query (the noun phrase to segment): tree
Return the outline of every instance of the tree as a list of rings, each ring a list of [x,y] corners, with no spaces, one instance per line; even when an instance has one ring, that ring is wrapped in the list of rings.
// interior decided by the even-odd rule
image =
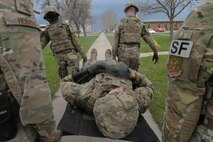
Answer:
[[[74,24],[76,28],[79,37],[80,29],[80,27],[82,27],[84,34],[85,37],[86,35],[86,28],[88,24],[92,21],[91,12],[90,14],[91,4],[91,0],[36,0],[36,4],[40,4],[42,10],[43,9],[48,5],[55,5],[59,11],[61,16],[60,19],[61,21],[66,20],[70,21],[69,22],[69,24]]]
[[[107,10],[103,12],[102,15],[102,22],[105,30],[110,30],[111,31],[115,28],[116,22],[116,16],[117,16],[115,12],[112,10]]]
[[[91,20],[90,8],[91,6],[91,0],[64,0],[61,5],[62,7],[63,14],[66,19],[70,21],[70,25],[72,22],[75,26],[79,37],[80,30],[80,26],[82,27],[84,34],[85,37],[86,35],[86,27],[89,23]]]
[[[35,2],[38,4],[40,4],[41,9],[44,9],[48,4],[50,7],[52,0],[37,0]]]
[[[81,16],[79,18],[79,22],[83,30],[84,34],[85,37],[86,35],[86,27],[87,27],[90,22],[91,24],[92,19],[91,21],[92,18],[90,13],[91,5],[91,0],[82,0],[82,3],[80,9]]]
[[[148,13],[156,13],[160,12],[166,14],[170,22],[170,40],[174,39],[173,38],[173,33],[174,27],[173,22],[174,24],[174,19],[185,9],[189,6],[191,5],[191,7],[194,3],[200,1],[198,0],[143,0],[143,2],[139,2],[139,7],[141,11],[141,12]]]

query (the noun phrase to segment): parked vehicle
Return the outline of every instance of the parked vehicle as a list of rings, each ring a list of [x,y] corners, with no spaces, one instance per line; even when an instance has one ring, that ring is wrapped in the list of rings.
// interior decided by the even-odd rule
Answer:
[[[166,30],[163,28],[156,28],[155,31],[158,32],[164,32]]]
[[[150,28],[148,29],[149,33],[154,34],[156,33],[156,31]]]

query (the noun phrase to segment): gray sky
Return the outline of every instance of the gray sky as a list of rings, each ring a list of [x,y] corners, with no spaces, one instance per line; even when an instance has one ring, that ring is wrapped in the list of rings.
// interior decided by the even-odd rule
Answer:
[[[117,21],[118,23],[120,19],[125,16],[123,11],[125,4],[130,0],[92,0],[91,7],[91,11],[92,15],[94,18],[94,22],[92,26],[95,29],[101,29],[103,28],[101,18],[102,13],[107,10],[111,10],[117,13]],[[164,14],[160,13],[156,13],[158,14],[153,14],[149,15],[145,14],[138,14],[139,18],[143,20],[158,20],[167,19],[167,18]],[[189,10],[186,10],[180,14],[176,19],[181,20],[185,19],[189,12]],[[42,15],[36,15],[36,18],[39,24],[47,23],[44,19],[43,21]],[[34,6],[36,10],[39,6]]]

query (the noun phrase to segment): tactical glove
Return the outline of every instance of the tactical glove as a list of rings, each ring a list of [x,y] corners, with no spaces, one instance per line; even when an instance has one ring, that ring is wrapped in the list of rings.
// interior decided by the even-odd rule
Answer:
[[[98,74],[101,73],[105,73],[108,68],[109,68],[109,65],[104,61],[97,61],[97,62],[78,72],[74,72],[72,75],[74,81],[80,84],[85,83],[89,81]]]
[[[154,63],[155,65],[158,61],[159,57],[157,52],[154,52],[152,60],[154,61]]]
[[[104,61],[97,61],[97,62],[87,67],[89,68],[87,68],[88,70],[91,74],[95,74],[95,75],[100,73],[104,73],[106,69],[107,70],[108,69],[110,65],[109,65]]]
[[[118,62],[118,63],[111,65],[109,69],[108,67],[106,70],[106,74],[107,73],[113,76],[127,79],[130,79],[130,70],[128,66],[122,62]]]

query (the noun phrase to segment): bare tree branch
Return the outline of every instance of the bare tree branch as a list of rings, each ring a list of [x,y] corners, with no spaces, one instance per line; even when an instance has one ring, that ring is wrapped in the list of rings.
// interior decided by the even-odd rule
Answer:
[[[115,28],[116,24],[116,17],[117,17],[116,13],[112,10],[107,10],[103,12],[101,16],[102,16],[102,22],[104,26],[105,31],[106,30],[110,30],[111,31]]]
[[[179,10],[179,12],[177,12],[174,16],[174,18],[180,14],[191,2],[189,1],[188,3]]]
[[[175,17],[176,17],[182,12],[190,5],[193,5],[193,2],[198,2],[201,0],[151,0],[153,1],[145,0],[141,0],[141,2],[139,2],[141,12],[148,13],[154,13],[158,12],[165,13],[169,19],[170,21],[170,34],[171,40],[173,37],[173,22]]]

